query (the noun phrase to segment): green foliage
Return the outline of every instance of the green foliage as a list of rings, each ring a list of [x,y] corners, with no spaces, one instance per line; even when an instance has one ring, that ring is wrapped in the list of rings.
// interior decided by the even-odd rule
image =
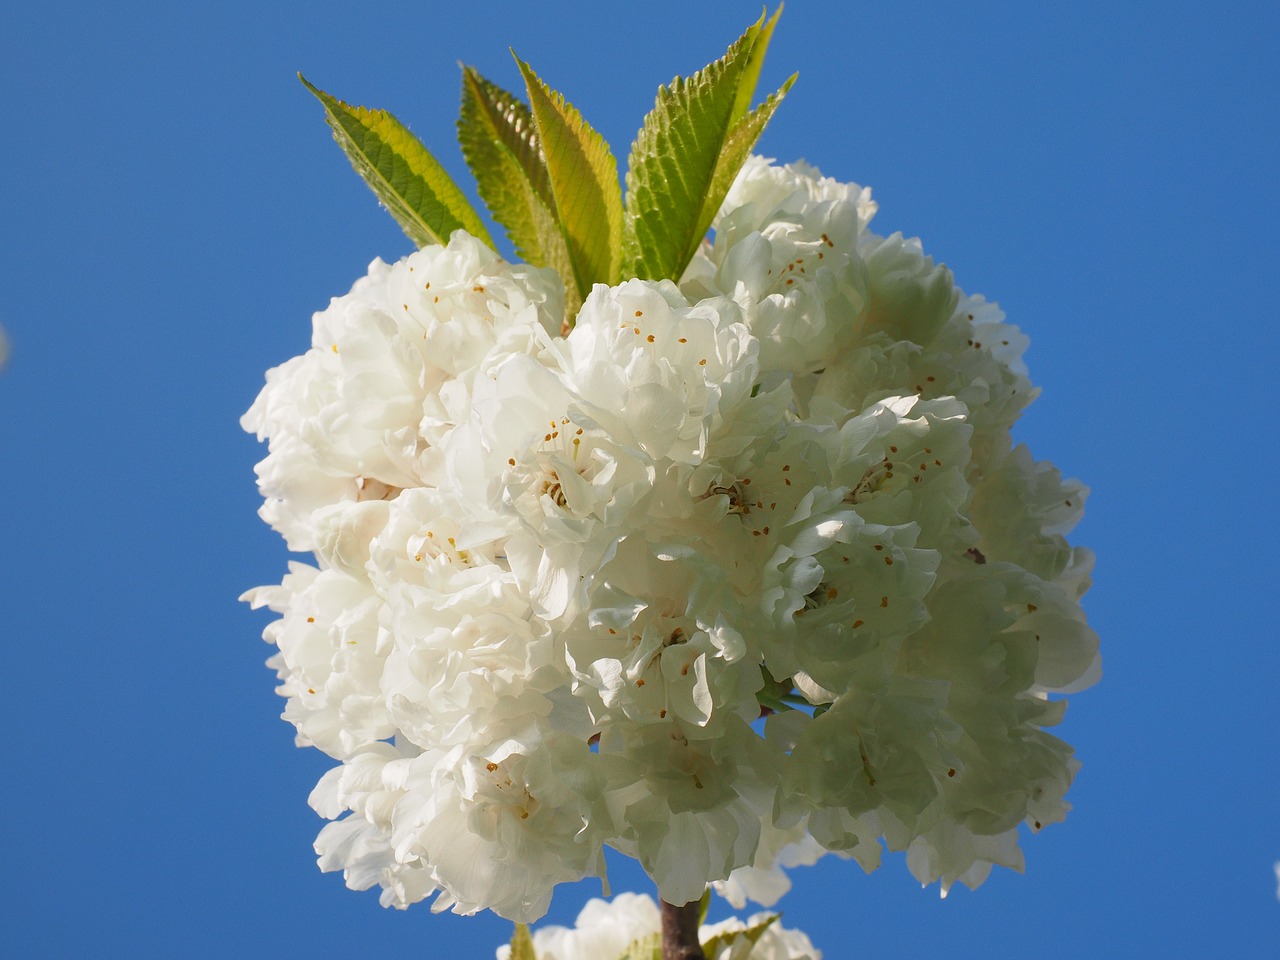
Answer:
[[[662,960],[662,943],[660,933],[655,933],[632,942],[616,960]]]
[[[686,79],[677,76],[668,88],[660,86],[654,108],[646,117],[631,150],[627,179],[627,196],[623,248],[623,273],[647,279],[678,279],[697,250],[734,179],[770,117],[793,82],[795,75],[753,112],[748,111],[777,15],[766,22],[763,16],[715,62]]]
[[[505,228],[519,258],[535,266],[552,267],[565,279],[574,276],[568,250],[557,219],[549,175],[530,109],[516,96],[485,79],[471,67],[464,67],[458,134],[464,157],[477,181],[479,193],[495,220]],[[581,302],[574,287],[565,306],[571,317]]]
[[[389,112],[350,106],[315,87],[299,74],[299,79],[322,103],[335,138],[353,165],[410,238],[420,246],[435,243],[444,244],[455,229],[461,228],[492,246],[492,241],[478,214],[442,166],[410,132]]]
[[[510,960],[537,960],[534,949],[532,937],[528,927],[523,924],[516,924],[510,946]]]
[[[723,932],[709,939],[702,944],[703,950],[708,960],[745,960],[767,928],[777,921],[779,915],[771,915],[764,920],[740,930]],[[728,950],[720,957],[720,952]]]
[[[793,696],[793,684],[790,678],[780,681],[773,678],[766,667],[762,665],[760,669],[762,674],[763,684],[756,694],[757,701],[761,706],[778,713],[793,709],[793,705],[787,701]]]
[[[739,120],[749,112],[768,47],[776,24],[781,15],[782,9],[781,4],[772,17],[765,21],[763,17],[747,31],[748,35],[754,30],[758,30],[756,39],[747,57],[734,106],[733,117],[735,121]]]
[[[604,140],[562,95],[550,89],[526,62],[516,59],[528,92],[528,104],[464,66],[458,134],[462,152],[489,212],[506,230],[521,260],[556,270],[564,283],[567,328],[594,283],[616,284],[625,277],[678,280],[706,234],[733,181],[795,76],[752,111],[751,105],[767,48],[782,8],[771,17],[763,15],[716,62],[661,89],[630,150],[625,209],[615,160]],[[416,244],[446,243],[453,230],[460,228],[494,246],[479,215],[438,161],[395,117],[385,111],[349,106],[299,77],[321,102],[337,142],[383,204]]]
[[[783,98],[794,83],[798,75],[793,73],[777,91],[767,97],[764,103],[740,120],[728,134],[719,155],[708,193],[708,199],[704,209],[706,228],[710,227],[711,222],[755,144]],[[681,265],[681,272],[688,261]]]
[[[618,283],[621,259],[622,201],[616,163],[605,141],[560,94],[550,89],[525,62],[516,59],[525,81],[556,209],[579,293],[584,299],[594,282]]]

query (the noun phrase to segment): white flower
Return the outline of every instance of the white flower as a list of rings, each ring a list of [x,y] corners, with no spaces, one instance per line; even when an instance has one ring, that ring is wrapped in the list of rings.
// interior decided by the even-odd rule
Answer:
[[[770,816],[762,824],[760,841],[753,864],[735,869],[726,880],[713,882],[713,888],[737,909],[743,909],[748,899],[764,906],[773,906],[792,886],[786,870],[794,867],[812,865],[827,852],[809,833],[802,823],[785,830],[775,827]]]
[[[611,900],[591,899],[581,910],[573,927],[547,926],[532,932],[536,960],[616,960],[631,944],[660,934],[660,909],[650,896],[631,893],[620,893]],[[782,927],[767,914],[757,914],[744,921],[734,918],[699,927],[699,940],[704,944],[714,941],[717,945],[708,955],[708,960],[822,960],[822,954],[802,931]],[[496,960],[510,960],[511,948],[504,944],[496,949]],[[753,936],[733,937],[736,933],[753,930]],[[767,924],[762,932],[758,928]]]
[[[277,692],[289,699],[283,716],[297,726],[299,746],[314,745],[337,759],[344,759],[361,746],[394,735],[395,728],[380,689],[384,657],[378,647],[379,600],[367,583],[337,570],[321,571],[302,563],[293,563],[281,586],[260,588],[243,595],[255,608],[265,605],[284,616],[267,627],[263,638],[279,647],[279,653],[269,661],[282,683]]]
[[[756,156],[743,167],[715,223],[716,239],[710,249],[698,253],[681,282],[687,295],[697,298],[720,295],[733,297],[742,309],[751,332],[759,340],[762,369],[801,373],[819,368],[832,358],[837,344],[847,340],[856,320],[865,312],[868,302],[865,268],[857,252],[859,235],[876,210],[868,190],[815,176],[816,172],[803,163],[779,168]]]
[[[424,482],[426,445],[466,402],[459,398],[492,354],[533,353],[559,325],[562,298],[553,273],[507,264],[482,243],[459,230],[446,247],[428,247],[390,266],[377,259],[348,295],[333,300],[328,309],[315,315],[311,350],[268,373],[267,384],[241,422],[245,429],[270,440],[270,454],[258,467],[264,518],[286,536],[292,550],[310,550],[308,515],[318,507],[345,499],[383,499]]]
[[[1027,339],[985,298],[965,294],[915,239],[872,234],[869,191],[756,158],[746,165],[681,284],[633,279],[592,290],[565,336],[554,274],[506,263],[464,232],[390,265],[382,263],[315,318],[311,350],[273,370],[243,424],[271,442],[258,471],[266,519],[318,565],[294,564],[282,584],[245,594],[282,615],[265,630],[297,737],[339,760],[311,798],[330,823],[316,842],[322,865],[399,907],[435,895],[434,908],[535,920],[547,909],[555,884],[603,874],[605,846],[640,860],[668,902],[687,903],[713,882],[734,903],[776,901],[790,884],[783,871],[831,851],[874,870],[884,848],[902,852],[920,882],[980,884],[994,864],[1021,869],[1020,823],[1034,832],[1063,818],[1076,765],[1069,746],[1050,734],[1072,693],[1098,678],[1097,642],[1080,609],[1093,557],[1065,539],[1081,513],[1086,490],[1011,442],[1009,428],[1035,393],[1021,359]],[[762,937],[752,957],[817,955],[779,930]]]
[[[719,937],[727,942],[709,955],[707,960],[822,960],[822,954],[803,931],[783,927],[776,921],[770,922],[772,915],[761,913],[750,916],[745,922],[735,917],[713,924],[703,926],[700,930],[700,939],[704,941]],[[750,936],[734,937],[733,934],[754,929],[768,923],[752,945]]]
[[[542,960],[615,960],[632,943],[660,930],[660,914],[658,906],[652,898],[646,895],[623,892],[608,901],[596,898],[588,901],[578,915],[574,927],[546,926],[533,932],[533,941],[536,958]],[[510,960],[510,947],[505,945],[496,949],[497,960]]]

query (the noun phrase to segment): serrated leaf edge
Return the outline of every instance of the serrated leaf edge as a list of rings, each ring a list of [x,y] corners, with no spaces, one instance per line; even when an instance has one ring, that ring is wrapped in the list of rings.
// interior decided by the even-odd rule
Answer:
[[[462,228],[491,247],[493,242],[479,215],[445,169],[407,127],[388,111],[351,105],[316,87],[299,72],[299,80],[322,104],[326,112],[326,120],[345,155],[411,240],[420,246],[430,243],[446,244],[453,229]],[[411,173],[453,222],[433,226],[426,217],[387,177],[374,158],[370,157],[364,145],[358,143],[342,121],[345,116],[361,129],[377,137],[379,143],[408,165]],[[430,166],[439,183],[433,185],[423,173],[414,168],[414,159],[391,145],[376,127],[385,124],[421,152],[421,158]]]
[[[579,293],[584,298],[595,282],[613,284],[619,281],[623,213],[621,189],[618,182],[616,162],[606,141],[561,94],[551,88],[512,51],[525,80],[531,109],[547,166],[558,219],[567,244]],[[556,132],[567,136],[576,156],[564,171],[557,160],[561,139],[547,136],[553,124]],[[569,184],[584,175],[595,190],[589,195]],[[600,220],[605,224],[602,238],[595,223]]]

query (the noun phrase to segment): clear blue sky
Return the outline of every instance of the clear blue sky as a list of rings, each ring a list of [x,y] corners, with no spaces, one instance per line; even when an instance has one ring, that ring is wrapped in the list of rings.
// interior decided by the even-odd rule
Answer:
[[[708,62],[760,12],[756,3],[449,3],[91,4],[50,1],[0,11],[0,85],[8,102],[0,152],[0,319],[13,345],[0,385],[0,468],[5,832],[0,902],[0,955],[8,957],[489,957],[510,928],[503,920],[388,912],[315,868],[310,844],[321,823],[304,802],[327,758],[294,748],[258,635],[267,618],[235,601],[244,588],[279,580],[287,558],[280,540],[257,519],[252,465],[264,453],[236,424],[270,367],[306,348],[311,313],[348,288],[371,258],[403,256],[410,245],[347,166],[295,70],[345,99],[394,110],[461,176],[453,135],[461,59],[510,88],[518,84],[509,43],[624,152],[659,83]],[[763,82],[801,73],[761,148],[871,186],[882,207],[875,228],[919,235],[968,290],[996,298],[1033,339],[1028,364],[1043,390],[1018,435],[1094,490],[1076,540],[1098,551],[1096,582],[1085,606],[1104,643],[1104,682],[1073,699],[1063,730],[1083,761],[1068,821],[1026,841],[1027,874],[998,871],[978,893],[920,891],[897,856],[873,876],[837,862],[801,874],[783,909],[834,960],[858,957],[1275,957],[1280,932],[1272,862],[1280,857],[1280,654],[1277,643],[1277,311],[1280,16],[1274,3],[847,3],[789,0]],[[595,886],[560,893],[551,919],[569,920]]]

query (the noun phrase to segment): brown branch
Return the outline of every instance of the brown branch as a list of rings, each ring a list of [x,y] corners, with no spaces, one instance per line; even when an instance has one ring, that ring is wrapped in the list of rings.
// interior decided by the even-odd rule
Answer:
[[[663,900],[661,904],[662,940],[662,952],[663,960],[707,960],[699,942],[699,924],[700,902],[696,900],[681,906],[675,906]]]

